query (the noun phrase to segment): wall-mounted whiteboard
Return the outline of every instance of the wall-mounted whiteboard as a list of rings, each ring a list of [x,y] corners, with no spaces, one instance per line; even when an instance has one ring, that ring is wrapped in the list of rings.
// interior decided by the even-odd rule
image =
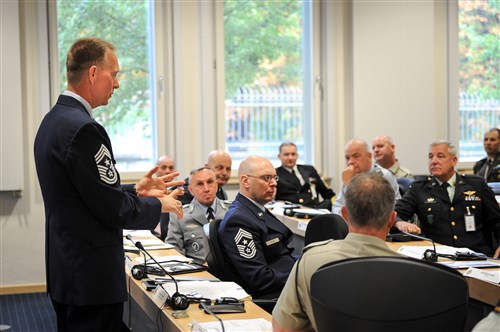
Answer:
[[[23,138],[22,113],[21,68],[20,46],[19,13],[18,1],[0,1],[0,48],[1,52],[0,57],[1,66],[0,95],[0,185],[0,191],[15,191],[22,190],[24,186]]]

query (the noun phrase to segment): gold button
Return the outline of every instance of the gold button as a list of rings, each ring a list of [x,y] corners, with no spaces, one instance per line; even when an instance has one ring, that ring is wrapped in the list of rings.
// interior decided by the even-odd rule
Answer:
[[[452,221],[451,224],[453,226],[455,226],[456,225],[454,221]]]
[[[453,237],[456,241],[458,238],[458,236],[454,235]]]
[[[474,205],[472,205],[472,209],[476,209],[476,206]]]
[[[299,199],[299,203],[303,203],[304,200],[301,198]]]
[[[451,207],[450,210],[453,211],[454,211],[454,207]]]
[[[308,190],[308,193],[311,193],[311,190]]]
[[[431,211],[433,209],[429,208],[428,207],[428,211]]]

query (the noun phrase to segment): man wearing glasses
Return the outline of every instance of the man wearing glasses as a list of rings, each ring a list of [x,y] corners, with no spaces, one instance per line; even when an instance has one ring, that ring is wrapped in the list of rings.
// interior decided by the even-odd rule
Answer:
[[[241,285],[245,290],[255,298],[277,298],[281,292],[295,261],[292,255],[293,249],[288,247],[292,237],[292,232],[273,215],[270,211],[265,208],[265,204],[273,200],[278,180],[275,169],[269,160],[258,156],[250,156],[242,161],[238,170],[240,190],[234,201],[229,207],[219,229],[219,238],[225,258],[235,277],[234,281]]]

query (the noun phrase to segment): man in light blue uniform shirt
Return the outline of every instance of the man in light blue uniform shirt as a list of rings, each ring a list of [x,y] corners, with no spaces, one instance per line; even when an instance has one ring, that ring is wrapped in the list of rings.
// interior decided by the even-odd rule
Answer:
[[[349,141],[345,146],[345,157],[347,168],[342,171],[342,183],[343,181],[342,189],[334,203],[331,211],[336,214],[341,215],[341,209],[345,204],[345,190],[352,178],[358,174],[365,172],[378,172],[386,179],[394,190],[395,194],[395,199],[399,200],[401,197],[398,184],[396,179],[392,173],[386,169],[372,162],[372,154],[368,145],[364,140],[355,138]]]

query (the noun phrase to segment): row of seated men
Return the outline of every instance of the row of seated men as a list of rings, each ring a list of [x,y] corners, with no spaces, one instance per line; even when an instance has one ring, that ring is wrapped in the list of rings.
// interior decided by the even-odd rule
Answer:
[[[500,209],[491,190],[482,177],[471,175],[458,175],[455,170],[457,162],[456,149],[450,142],[437,141],[430,144],[428,157],[430,176],[416,179],[409,191],[401,198],[394,176],[390,171],[373,163],[371,153],[367,143],[359,139],[353,139],[346,144],[345,150],[346,168],[342,174],[343,187],[333,205],[333,211],[342,215],[348,224],[350,233],[346,239],[356,241],[357,228],[348,221],[354,218],[362,225],[373,228],[369,221],[373,221],[380,209],[378,181],[391,191],[391,213],[383,227],[376,228],[385,236],[370,236],[384,240],[390,228],[416,233],[423,233],[437,242],[457,247],[466,247],[490,256],[498,257],[500,253]],[[188,191],[195,197],[184,209],[184,217],[181,221],[172,215],[166,241],[175,245],[178,250],[202,263],[206,256],[206,250],[203,246],[203,225],[209,223],[211,219],[223,219],[218,233],[229,268],[234,271],[235,281],[242,285],[253,297],[276,298],[280,295],[289,277],[296,260],[289,245],[292,238],[292,232],[271,214],[264,206],[276,198],[281,177],[268,159],[257,156],[247,157],[240,165],[238,172],[240,191],[232,203],[216,196],[222,184],[227,182],[231,165],[224,168],[228,176],[223,183],[211,164],[210,157],[207,165],[193,171],[189,179]],[[355,209],[349,214],[347,209],[350,189],[355,193]],[[293,144],[285,143],[280,150],[280,155],[290,147],[297,149]],[[222,156],[231,160],[225,152],[215,151],[210,156]],[[357,179],[364,179],[363,188],[356,188]],[[409,222],[415,213],[421,224]],[[373,238],[363,239],[357,245],[369,243]],[[350,242],[343,242],[337,246],[348,246]],[[355,254],[342,249],[348,256]],[[356,251],[356,255],[370,254]],[[366,234],[366,228],[359,233]]]

